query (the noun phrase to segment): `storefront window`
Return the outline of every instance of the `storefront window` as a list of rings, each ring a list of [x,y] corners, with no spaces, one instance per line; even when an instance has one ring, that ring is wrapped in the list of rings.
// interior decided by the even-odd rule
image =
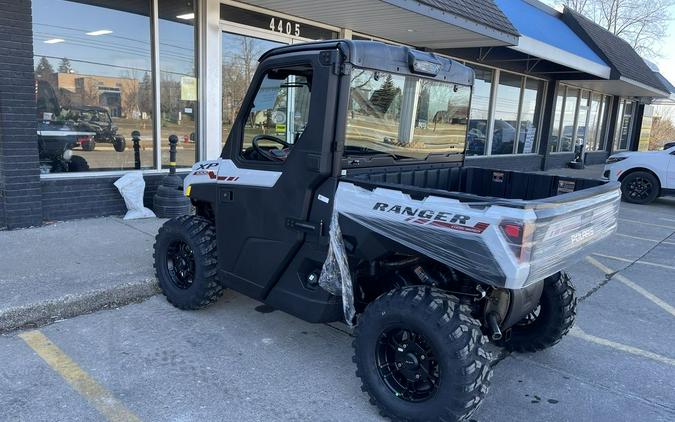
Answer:
[[[42,174],[72,172],[122,170],[136,167],[131,139],[131,131],[138,130],[141,134],[140,168],[154,167],[153,140],[153,105],[150,36],[149,2],[126,2],[117,9],[114,2],[79,2],[63,0],[33,0],[33,34],[37,111],[40,170]]]
[[[223,127],[222,142],[225,143],[244,98],[251,80],[257,67],[259,58],[263,53],[272,48],[284,45],[284,43],[272,41],[241,35],[223,32],[222,37],[222,121]]]
[[[197,115],[198,103],[197,63],[195,49],[195,28],[196,2],[189,0],[158,0],[159,14],[159,34],[160,91],[161,133],[160,145],[162,166],[167,167],[169,163],[169,149],[168,136],[174,134],[178,136],[177,167],[191,167],[197,159],[198,145]]]
[[[527,154],[536,152],[536,142],[540,119],[540,115],[544,92],[544,82],[536,79],[527,78],[525,82],[525,86],[523,94],[523,102],[521,111],[518,147],[517,153],[523,153]]]
[[[475,65],[468,65],[474,69],[475,75],[471,104],[470,115],[467,139],[467,144],[466,155],[483,155],[486,153],[485,148],[487,140],[489,128],[489,108],[493,77],[493,71],[489,69],[480,67]]]
[[[622,100],[619,109],[617,127],[617,131],[614,144],[614,150],[624,150],[628,149],[633,120],[633,111],[635,103],[632,101]]]
[[[518,122],[518,114],[522,81],[523,77],[505,72],[501,72],[497,89],[497,95],[495,109],[495,118],[493,130],[492,150],[492,154],[513,154]]]
[[[575,145],[582,145],[586,142],[588,134],[589,129],[587,125],[587,120],[589,116],[590,100],[590,91],[581,91],[580,103],[578,109],[577,126],[576,135],[573,140],[573,149]]]
[[[602,100],[602,95],[594,93],[591,94],[591,96],[588,123],[588,129],[586,137],[586,151],[595,151],[599,149],[599,141],[598,130],[600,123],[600,112]]]
[[[550,152],[556,152],[559,150],[560,138],[560,131],[562,120],[562,111],[564,103],[566,88],[565,86],[559,86],[556,101],[554,112],[554,117],[552,127],[552,131],[550,140],[549,144]]]
[[[579,91],[578,89],[570,88],[568,86],[566,94],[564,110],[562,120],[561,137],[560,135],[559,151],[564,152],[568,152],[573,151],[574,144],[576,136],[573,135]]]

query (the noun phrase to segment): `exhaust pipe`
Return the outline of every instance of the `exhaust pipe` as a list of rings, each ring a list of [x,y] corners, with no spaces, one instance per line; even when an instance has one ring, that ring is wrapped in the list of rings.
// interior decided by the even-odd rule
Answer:
[[[491,339],[495,341],[501,340],[503,336],[499,326],[498,319],[498,314],[495,312],[491,312],[486,315],[486,320],[489,329],[491,333]]]

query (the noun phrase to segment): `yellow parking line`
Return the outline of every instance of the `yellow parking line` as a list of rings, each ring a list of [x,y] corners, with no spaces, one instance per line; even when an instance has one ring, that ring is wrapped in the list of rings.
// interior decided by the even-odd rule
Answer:
[[[675,270],[675,266],[672,266],[645,261],[640,260],[636,261],[629,259],[598,253],[592,253],[592,255],[610,259],[625,262],[639,264],[646,265]]]
[[[670,230],[675,230],[675,227],[671,226],[664,225],[651,223],[647,223],[642,221],[635,220],[622,218],[618,218],[618,220],[629,222],[637,223],[641,225],[645,225],[658,227],[672,229]]]
[[[139,418],[128,409],[108,390],[99,384],[93,379],[58,347],[38,330],[18,334],[36,353],[76,391],[90,402],[109,422],[140,422]]]
[[[621,351],[635,355],[651,359],[661,363],[663,363],[675,366],[675,359],[663,356],[658,354],[634,347],[626,345],[588,334],[584,332],[581,328],[573,327],[569,333],[572,336],[578,338],[597,344],[609,347]]]
[[[594,266],[607,274],[615,274],[611,277],[617,280],[629,287],[669,313],[675,317],[675,307],[672,306],[635,283],[619,273],[614,273],[616,272],[590,256],[585,259]]]

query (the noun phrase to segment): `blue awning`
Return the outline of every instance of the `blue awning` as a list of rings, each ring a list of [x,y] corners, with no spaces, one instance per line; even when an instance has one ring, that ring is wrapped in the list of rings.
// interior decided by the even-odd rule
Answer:
[[[607,79],[609,78],[611,69],[591,48],[560,19],[560,13],[544,4],[536,3],[532,0],[495,0],[497,4],[521,34],[518,45],[511,48],[518,51],[568,67],[572,69]]]

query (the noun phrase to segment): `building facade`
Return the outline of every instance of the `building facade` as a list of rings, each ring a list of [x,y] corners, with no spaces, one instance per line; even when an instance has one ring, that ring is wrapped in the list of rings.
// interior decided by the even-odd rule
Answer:
[[[508,169],[539,170],[563,166],[574,158],[575,145],[583,145],[585,163],[602,163],[612,151],[636,149],[649,130],[649,103],[670,96],[669,88],[627,44],[571,11],[559,12],[533,0],[349,0],[340,2],[325,0],[0,0],[0,175],[0,227],[15,228],[41,224],[46,221],[121,214],[125,205],[112,183],[126,171],[140,169],[144,172],[148,205],[168,165],[168,135],[179,135],[178,168],[187,170],[195,161],[219,156],[261,54],[272,47],[320,39],[370,39],[428,50],[459,60],[474,69],[475,75],[467,137],[466,165]],[[94,137],[88,130],[92,123],[126,138],[127,146],[122,150],[112,143],[112,135]],[[131,143],[131,132],[140,131],[140,154],[136,158]],[[65,159],[68,153],[80,157],[77,167]],[[106,113],[85,113],[81,110],[102,110]]]

